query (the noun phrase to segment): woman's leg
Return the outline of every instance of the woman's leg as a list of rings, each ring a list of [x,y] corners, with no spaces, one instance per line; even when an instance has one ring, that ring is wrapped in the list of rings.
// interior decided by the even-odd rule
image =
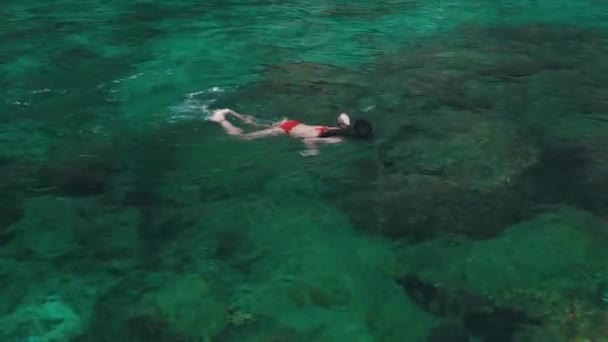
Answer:
[[[216,122],[220,124],[228,134],[236,136],[240,136],[248,140],[264,137],[276,135],[283,133],[282,129],[278,127],[273,127],[258,131],[249,133],[247,134],[243,134],[241,129],[233,125],[225,119],[227,114],[237,114],[236,117],[241,114],[236,113],[231,110],[227,109],[215,110],[209,118],[210,121]]]
[[[283,129],[282,129],[278,127],[272,127],[270,128],[269,128],[253,132],[245,134],[241,134],[243,138],[249,140],[265,137],[278,135],[284,133]]]
[[[257,122],[256,122],[254,117],[249,115],[241,114],[229,109],[223,109],[219,110],[226,114],[227,115],[231,115],[234,117],[247,124],[258,127],[269,127],[270,125],[261,124]]]
[[[242,134],[242,130],[243,129],[236,127],[229,122],[225,120],[218,123],[224,128],[224,129],[228,134],[237,136],[241,136]]]

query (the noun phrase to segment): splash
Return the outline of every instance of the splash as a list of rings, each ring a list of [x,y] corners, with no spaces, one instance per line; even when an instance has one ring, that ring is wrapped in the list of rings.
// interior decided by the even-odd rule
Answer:
[[[212,87],[207,89],[193,92],[186,94],[184,99],[181,103],[170,108],[170,115],[168,121],[173,123],[185,120],[201,120],[199,119],[207,120],[211,113],[210,106],[217,101],[220,96],[228,91],[228,88]]]

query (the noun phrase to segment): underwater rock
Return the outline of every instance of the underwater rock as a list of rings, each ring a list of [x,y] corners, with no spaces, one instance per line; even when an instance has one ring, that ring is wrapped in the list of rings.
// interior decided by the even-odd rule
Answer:
[[[0,174],[9,171],[4,168],[14,169],[17,166],[24,166],[28,163],[36,162],[44,160],[49,145],[55,142],[56,136],[49,128],[42,123],[29,121],[19,117],[19,120],[2,123],[3,128],[0,132],[0,141],[2,141],[0,148],[0,164],[2,167]],[[9,114],[4,112],[3,118]]]
[[[423,118],[413,118],[410,123],[418,128],[418,133],[405,139],[399,137],[403,134],[398,132],[395,138],[389,136],[385,142],[381,142],[378,150],[380,159],[383,164],[389,163],[392,167],[387,169],[385,173],[396,173],[404,175],[418,174],[439,176],[443,180],[472,189],[485,191],[503,185],[508,185],[512,179],[516,179],[524,170],[535,163],[538,157],[538,149],[519,133],[516,126],[503,120],[484,115],[458,111],[443,111],[430,114]]]
[[[303,342],[323,340],[320,336],[324,329],[322,326],[308,329],[298,329],[281,324],[276,318],[267,316],[256,317],[253,323],[240,326],[231,326],[225,329],[221,334],[217,336],[217,341],[236,342],[255,342],[259,341],[270,342]]]
[[[216,247],[214,255],[219,259],[224,260],[232,259],[239,256],[237,255],[241,253],[247,254],[252,252],[250,251],[255,248],[252,241],[247,235],[247,233],[236,230],[223,229],[215,232],[214,236],[217,242],[215,244]]]
[[[105,155],[101,154],[83,155],[57,159],[49,163],[49,167],[40,171],[40,188],[53,188],[53,191],[63,196],[82,197],[98,195],[104,193],[108,188],[114,174],[121,170],[121,166],[112,154]]]
[[[597,298],[601,303],[603,305],[608,306],[608,281],[601,281],[597,286]]]
[[[527,44],[536,46],[557,48],[561,47],[565,48],[564,53],[569,56],[571,52],[576,57],[590,52],[583,47],[598,44],[606,38],[604,31],[591,28],[587,28],[574,25],[543,23],[527,23],[520,25],[508,25],[474,26],[470,25],[462,27],[463,32],[497,42],[504,42],[505,49],[517,51],[517,47],[523,47]]]
[[[184,123],[180,125],[169,126],[143,133],[124,136],[87,135],[67,137],[64,143],[56,145],[49,153],[47,162],[38,170],[39,188],[43,188],[63,196],[82,197],[103,195],[104,201],[119,205],[148,206],[152,200],[163,198],[157,191],[160,178],[173,167],[174,160],[178,157],[174,148],[179,142],[191,139],[194,134],[192,127],[186,128]],[[143,200],[143,193],[152,195],[149,199]]]
[[[366,78],[387,93],[393,93],[407,100],[398,105],[401,113],[405,107],[415,115],[443,107],[475,111],[493,109],[515,117],[519,115],[516,104],[522,98],[513,94],[522,93],[528,97],[527,106],[521,107],[526,112],[532,112],[530,102],[544,107],[528,114],[546,113],[549,122],[554,116],[553,110],[571,114],[579,112],[602,113],[607,107],[606,94],[606,67],[603,61],[608,50],[608,32],[559,24],[524,24],[520,25],[467,25],[460,28],[455,34],[440,38],[424,39],[371,63],[367,68]],[[570,75],[566,84],[559,79],[564,75]],[[526,89],[520,93],[519,88]]]
[[[158,181],[168,172],[175,169],[175,163],[179,156],[175,147],[180,144],[187,144],[193,137],[196,128],[195,124],[183,122],[178,124],[164,126],[158,129],[151,131],[129,143],[137,145],[137,147],[128,146],[128,156],[123,160],[127,165],[132,177],[126,180],[124,186],[115,186],[113,190],[122,198],[121,204],[136,206],[148,210],[156,206],[173,205],[176,201],[162,192],[162,186],[167,183]]]
[[[608,186],[608,164],[605,159],[608,155],[605,149],[594,147],[593,143],[585,144],[583,140],[575,143],[546,141],[541,143],[542,149],[541,157],[534,167],[529,169],[522,181],[520,187],[523,193],[537,203],[551,204],[558,203],[567,203],[603,216],[608,214],[608,193],[596,190]]]
[[[494,331],[512,330],[510,323],[519,310],[534,320],[542,317],[542,325],[528,324],[525,330],[516,329],[517,336],[581,336],[589,338],[600,336],[607,328],[600,323],[605,315],[605,305],[601,302],[607,277],[604,271],[608,256],[604,247],[608,234],[605,221],[588,213],[568,208],[552,208],[553,212],[540,213],[532,219],[508,228],[497,238],[473,242],[457,241],[446,237],[408,247],[399,258],[402,270],[394,273],[407,275],[396,277],[412,299],[428,311],[442,317],[459,317],[467,329],[479,335],[489,335],[488,331],[481,329],[482,325]],[[517,312],[497,310],[500,306]],[[472,327],[480,327],[478,332]]]
[[[23,205],[21,200],[15,197],[11,196],[0,196],[0,247],[10,242],[14,239],[16,235],[15,231],[11,227],[11,225],[18,221],[23,217],[24,213]]]
[[[112,287],[99,295],[94,306],[94,313],[90,323],[86,330],[79,336],[79,340],[86,341],[97,341],[101,342],[110,341],[118,341],[124,336],[124,332],[130,329],[123,324],[133,317],[133,309],[143,294],[155,288],[154,283],[150,281],[144,276],[139,275],[120,280]]]
[[[8,253],[19,260],[30,261],[34,260],[54,263],[50,269],[72,271],[76,270],[85,274],[101,268],[112,269],[122,269],[132,267],[137,255],[139,243],[136,237],[136,229],[139,218],[137,210],[131,209],[109,209],[92,200],[68,198],[59,198],[55,196],[42,196],[24,199],[24,217],[12,225],[10,231],[15,237],[5,246]]]
[[[38,187],[37,173],[40,168],[40,163],[34,161],[24,160],[15,160],[11,159],[6,162],[6,164],[0,167],[0,179],[3,179],[0,183],[0,193],[2,193],[2,197],[7,198],[9,202],[11,200],[23,197],[28,196],[44,195],[48,189]]]
[[[530,317],[523,311],[495,304],[486,298],[462,291],[456,291],[428,283],[423,281],[415,275],[407,275],[396,280],[414,302],[429,312],[442,317],[455,318],[461,320],[464,329],[485,341],[500,342],[510,342],[520,326],[531,325],[535,326],[541,324],[540,320]]]
[[[327,309],[334,309],[348,306],[351,302],[353,296],[350,289],[338,278],[326,278],[317,280],[315,283],[309,284],[294,284],[288,291],[288,295],[292,302],[298,306],[313,305]]]
[[[129,341],[139,342],[149,341],[168,342],[183,342],[192,341],[187,336],[183,336],[173,331],[167,322],[156,317],[146,316],[134,316],[127,320],[124,325],[124,329],[119,337]]]
[[[427,339],[427,342],[469,342],[470,338],[468,333],[458,321],[453,321],[449,320],[441,323],[433,329]]]
[[[421,42],[413,47],[409,47],[392,55],[384,56],[366,66],[366,81],[374,84],[383,91],[377,93],[392,94],[398,98],[397,103],[387,108],[382,108],[383,117],[393,122],[404,122],[404,114],[411,116],[425,115],[431,111],[442,109],[447,109],[473,111],[486,111],[495,107],[496,103],[495,94],[501,91],[496,84],[486,82],[476,75],[478,68],[488,68],[491,64],[488,53],[457,44],[450,41],[440,40],[432,40],[428,42]],[[378,105],[384,107],[385,100],[378,99]]]
[[[261,70],[262,77],[259,81],[252,83],[243,88],[239,92],[221,100],[220,105],[224,103],[229,107],[248,113],[254,114],[258,117],[275,121],[286,115],[293,118],[305,118],[309,121],[321,124],[329,120],[333,121],[340,112],[349,111],[364,95],[372,93],[371,88],[360,73],[346,68],[325,64],[309,62],[295,62],[271,65]],[[268,98],[267,94],[273,94],[272,99]]]
[[[380,3],[365,3],[362,5],[334,5],[324,9],[318,14],[334,18],[351,17],[378,17],[395,13],[402,13],[415,10],[421,4],[417,1],[411,0],[409,1],[387,1]]]
[[[520,57],[501,63],[497,66],[484,70],[480,70],[480,75],[484,76],[509,77],[522,77],[531,76],[547,69],[547,66],[544,65],[539,61],[530,58]]]
[[[606,50],[606,33],[599,30],[568,25],[531,23],[532,24],[474,27],[470,25],[462,28],[462,32],[474,39],[479,39],[479,48],[491,52],[495,52],[497,56],[525,54],[536,62],[538,66],[550,71],[581,67],[580,62],[586,62],[599,57],[602,52]],[[501,61],[511,63],[506,58]]]
[[[360,189],[355,189],[351,186],[339,187],[340,181],[332,178],[325,179],[332,191],[323,193],[341,206],[357,225],[366,230],[417,241],[448,233],[464,235],[475,238],[488,238],[496,235],[508,225],[526,217],[528,201],[520,192],[514,190],[527,170],[537,163],[538,150],[520,135],[512,124],[470,113],[449,111],[420,118],[413,118],[411,123],[417,130],[406,129],[407,134],[399,131],[379,144],[377,160],[352,165],[360,174],[352,176],[351,183],[372,184]]]
[[[149,189],[130,189],[125,195],[123,202],[124,206],[146,207],[150,207],[159,205],[164,204],[168,204],[166,199],[160,195],[156,191]]]
[[[8,315],[6,315],[0,319],[0,338],[4,341],[68,341],[77,336],[81,331],[83,327],[83,323],[81,317],[67,304],[59,298],[50,297],[34,302],[23,305]]]
[[[228,307],[215,297],[208,283],[199,275],[189,275],[168,281],[160,288],[143,296],[136,308],[136,316],[145,316],[150,315],[162,318],[175,332],[192,338],[207,339],[212,339],[228,325]]]
[[[78,248],[71,254],[66,255],[67,261],[61,258],[57,261],[68,264],[74,259],[87,257],[90,262],[102,267],[110,272],[125,273],[131,272],[137,265],[138,256],[142,243],[137,234],[137,228],[142,216],[137,210],[132,208],[123,208],[112,210],[102,207],[93,206],[89,208],[80,208],[79,213],[88,224],[86,229],[75,229]]]
[[[164,247],[176,239],[185,230],[195,224],[197,217],[192,215],[192,213],[180,208],[170,208],[162,210],[154,207],[152,208],[146,208],[141,211],[142,218],[137,227],[137,235],[141,242],[141,256],[143,264],[148,266],[155,267],[159,262],[158,258],[162,253]]]
[[[129,335],[131,341],[191,341],[213,340],[228,324],[228,307],[214,295],[209,285],[200,275],[193,274],[177,275],[161,275],[157,277],[140,276],[123,280],[114,287],[99,297],[95,307],[95,315],[89,328],[82,338],[86,341],[118,341]]]
[[[329,90],[332,85],[350,85],[354,87],[357,84],[352,82],[356,79],[353,72],[345,68],[327,64],[308,62],[292,62],[290,63],[276,64],[264,68],[262,72],[264,79],[262,84],[266,84],[274,88],[283,88],[283,92],[290,92],[289,85],[306,88],[312,91],[320,91],[322,94],[324,89]]]
[[[60,257],[69,253],[78,247],[75,234],[78,226],[84,222],[76,213],[76,206],[71,206],[70,200],[64,200],[51,197],[40,197],[38,198],[31,198],[24,202],[24,217],[13,225],[14,230],[16,233],[15,239],[11,242],[11,247],[19,251],[18,254],[25,254],[35,258],[48,259],[52,259]]]
[[[234,229],[226,229],[224,226],[223,229],[215,231],[212,236],[215,241],[213,245],[215,249],[213,255],[218,260],[226,264],[244,274],[251,274],[256,263],[258,261],[265,256],[264,251],[256,246],[248,233],[241,230]]]
[[[58,175],[59,191],[62,195],[75,196],[86,196],[99,194],[105,191],[107,179],[110,178],[109,172],[102,165],[93,163],[88,163],[85,165],[81,165],[71,168],[65,172],[61,172],[61,175]]]
[[[372,183],[366,188],[353,190],[350,186],[340,187],[338,179],[325,177],[330,190],[323,194],[345,210],[358,227],[392,236],[420,240],[447,233],[457,233],[476,238],[493,237],[510,224],[534,214],[534,207],[561,202],[567,202],[602,215],[608,214],[608,199],[604,192],[593,190],[608,186],[608,141],[605,134],[608,117],[602,114],[608,106],[607,86],[604,57],[608,51],[608,34],[602,31],[547,24],[513,26],[470,26],[461,28],[462,36],[424,40],[376,60],[365,67],[362,77],[397,99],[393,104],[380,105],[384,120],[394,123],[383,128],[377,148],[377,161],[370,157],[368,165],[375,165],[376,171],[371,173],[368,167],[352,177],[351,183]],[[353,162],[350,167],[361,168]]]

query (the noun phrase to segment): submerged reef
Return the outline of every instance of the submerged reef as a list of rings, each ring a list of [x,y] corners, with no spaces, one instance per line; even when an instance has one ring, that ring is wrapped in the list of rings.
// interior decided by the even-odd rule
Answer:
[[[533,340],[545,336],[544,340],[570,340],[577,337],[594,340],[603,338],[607,327],[602,321],[605,316],[603,293],[606,275],[603,269],[608,256],[602,247],[607,238],[606,221],[586,212],[562,206],[510,227],[498,238],[473,242],[456,241],[447,237],[419,244],[407,250],[403,249],[393,272],[396,280],[413,300],[434,315],[458,321],[470,334],[478,336],[498,334],[492,341],[511,336],[503,341]]]
[[[442,337],[443,331],[455,329],[490,341],[594,339],[603,338],[605,326],[600,322],[605,314],[601,302],[605,287],[597,260],[605,260],[598,244],[585,247],[589,238],[603,239],[608,200],[603,189],[608,182],[607,144],[606,137],[608,104],[603,59],[606,54],[608,32],[545,24],[514,26],[465,26],[451,39],[430,39],[374,62],[357,71],[322,65],[300,64],[267,69],[263,80],[244,90],[248,94],[272,90],[299,105],[288,112],[317,118],[306,110],[305,101],[313,97],[326,108],[318,120],[339,111],[332,103],[346,103],[346,108],[360,108],[353,114],[378,120],[379,138],[372,148],[360,147],[356,155],[333,153],[332,158],[341,161],[326,168],[310,168],[310,175],[321,183],[320,192],[325,199],[341,208],[362,231],[395,239],[407,250],[419,244],[429,248],[428,268],[454,257],[435,252],[455,246],[473,249],[477,241],[493,246],[478,260],[497,260],[495,265],[482,267],[479,273],[451,278],[434,277],[431,284],[416,274],[409,278],[398,278],[406,290],[416,284],[434,289],[434,283],[441,282],[449,302],[472,298],[483,303],[481,312],[460,312],[455,315],[438,314],[447,320],[447,328],[439,325],[432,335]],[[510,229],[564,240],[529,242],[533,256],[516,258],[512,282],[502,279],[510,257],[525,254],[525,248],[509,247],[509,251],[496,256],[493,251],[509,244]],[[542,246],[568,254],[560,259],[572,266],[555,266],[549,278],[561,277],[569,286],[533,279],[526,281],[516,274],[528,267],[553,267],[550,261],[557,258]],[[488,276],[509,287],[491,291],[473,286],[467,280],[482,281]],[[573,252],[587,249],[592,255],[579,260]],[[576,286],[581,271],[592,278]],[[523,234],[511,237],[525,245],[527,237]],[[550,214],[563,205],[570,208],[561,214]],[[258,104],[258,108],[279,108],[269,104]],[[421,256],[413,256],[402,265],[408,265]],[[311,94],[299,98],[303,88]]]
[[[4,340],[119,341],[408,341],[448,342],[603,341],[608,335],[608,285],[606,241],[608,237],[608,119],[607,32],[554,24],[464,25],[444,35],[419,38],[354,67],[285,58],[258,67],[258,78],[215,99],[212,106],[234,108],[270,122],[282,114],[311,123],[330,124],[342,110],[374,122],[377,136],[372,142],[353,141],[338,147],[324,146],[318,158],[299,158],[300,141],[259,140],[249,145],[221,134],[217,127],[194,119],[135,132],[63,133],[52,130],[23,140],[37,124],[14,126],[0,132],[4,144],[0,152],[0,290],[5,296],[0,307],[0,335]],[[42,86],[58,81],[66,85],[69,96],[40,95],[35,104],[65,109],[68,117],[74,108],[107,109],[111,92],[101,73],[120,74],[133,70],[127,62],[75,44],[47,58],[61,67],[36,79]],[[155,25],[166,16],[180,17],[185,10],[206,14],[205,5],[178,7],[149,3],[128,4],[110,23],[137,22],[112,31],[108,41],[122,47],[162,39],[171,33],[170,25]],[[364,4],[317,8],[323,18],[363,18],[369,14]],[[61,71],[69,68],[69,59],[83,78],[71,79]],[[407,1],[398,10],[416,11],[423,3]],[[80,24],[65,22],[64,31],[80,30]],[[85,87],[87,100],[68,92]],[[393,16],[395,9],[382,5],[382,16]],[[93,72],[86,65],[99,59],[100,70]],[[358,32],[353,32],[353,40],[373,39]],[[32,108],[20,111],[34,121]],[[136,62],[149,52],[138,52]]]
[[[446,234],[457,234],[472,238],[488,238],[497,235],[507,226],[533,215],[545,205],[565,202],[601,215],[607,214],[607,197],[600,190],[608,180],[605,137],[607,102],[605,96],[597,95],[607,91],[598,74],[591,75],[590,67],[599,68],[606,49],[607,34],[601,31],[549,25],[525,25],[510,27],[463,27],[461,33],[450,39],[431,39],[369,65],[359,77],[358,84],[372,84],[380,89],[376,107],[366,115],[392,124],[384,124],[373,153],[364,153],[349,165],[347,185],[340,178],[321,174],[327,185],[325,196],[349,213],[362,228],[390,236],[419,241]],[[576,89],[576,94],[563,94],[563,89]],[[350,183],[361,184],[361,188],[352,187]]]

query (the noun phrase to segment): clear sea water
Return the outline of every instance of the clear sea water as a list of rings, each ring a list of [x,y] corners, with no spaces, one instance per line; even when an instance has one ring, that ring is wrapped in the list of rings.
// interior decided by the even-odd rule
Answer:
[[[260,0],[194,1],[5,1],[0,4],[0,85],[0,341],[608,341],[608,253],[605,249],[608,229],[608,2],[596,0],[512,0],[264,1]],[[333,124],[341,111],[372,121],[377,130],[373,140],[321,146],[319,156],[301,157],[302,142],[283,136],[245,142],[229,135],[206,117],[218,108],[232,108],[269,124],[286,117],[314,124]]]

